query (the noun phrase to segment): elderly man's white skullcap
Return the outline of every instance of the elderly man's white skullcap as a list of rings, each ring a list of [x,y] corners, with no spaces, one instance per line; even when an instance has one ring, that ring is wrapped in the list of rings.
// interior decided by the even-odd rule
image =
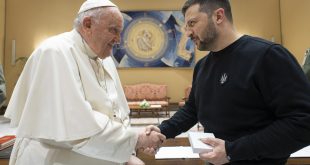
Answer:
[[[118,7],[115,4],[108,0],[88,0],[86,1],[82,4],[78,13],[79,14],[86,11],[94,8],[103,7]]]

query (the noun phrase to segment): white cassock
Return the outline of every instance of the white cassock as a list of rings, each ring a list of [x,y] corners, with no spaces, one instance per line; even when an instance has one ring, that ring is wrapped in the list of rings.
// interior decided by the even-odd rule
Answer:
[[[111,57],[101,60],[95,59],[96,55],[82,39],[79,33],[75,30],[49,38],[37,48],[29,58],[17,83],[6,111],[5,116],[11,119],[11,126],[18,126],[17,137],[11,156],[10,165],[105,165],[110,165],[121,164],[127,161],[134,150],[138,136],[129,126],[129,110],[115,66]]]

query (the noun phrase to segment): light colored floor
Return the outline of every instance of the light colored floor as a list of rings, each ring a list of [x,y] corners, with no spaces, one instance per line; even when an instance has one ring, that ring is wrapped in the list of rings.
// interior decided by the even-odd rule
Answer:
[[[144,131],[144,128],[149,125],[158,125],[163,121],[169,119],[169,116],[167,116],[163,113],[159,114],[158,117],[154,117],[154,116],[155,115],[150,112],[144,112],[143,114],[142,112],[138,118],[137,114],[132,114],[132,116],[130,119],[131,124],[132,128],[138,132],[143,131]],[[199,130],[197,125],[196,123],[196,125],[192,127],[189,131],[199,131],[203,132],[203,129],[201,125],[200,124]],[[181,134],[176,137],[187,137],[187,132],[185,132]],[[171,117],[175,112],[176,111],[171,111],[170,114]]]

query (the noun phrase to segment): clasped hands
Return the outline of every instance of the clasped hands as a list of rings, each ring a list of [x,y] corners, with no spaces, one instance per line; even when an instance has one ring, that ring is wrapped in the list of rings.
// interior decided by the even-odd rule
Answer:
[[[144,153],[148,154],[149,155],[155,155],[161,145],[166,139],[165,135],[161,134],[160,130],[158,127],[150,125],[145,128],[145,131],[140,132],[138,136],[138,140],[136,145],[136,149],[142,149]]]

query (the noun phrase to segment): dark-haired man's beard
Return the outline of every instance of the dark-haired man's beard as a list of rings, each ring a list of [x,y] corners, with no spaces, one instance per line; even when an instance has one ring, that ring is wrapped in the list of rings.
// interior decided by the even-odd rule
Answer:
[[[208,24],[204,37],[205,35],[205,38],[197,44],[197,49],[201,51],[212,51],[213,48],[216,40],[217,40],[218,34],[218,32],[217,32],[214,24],[212,20],[211,19],[208,23]]]

